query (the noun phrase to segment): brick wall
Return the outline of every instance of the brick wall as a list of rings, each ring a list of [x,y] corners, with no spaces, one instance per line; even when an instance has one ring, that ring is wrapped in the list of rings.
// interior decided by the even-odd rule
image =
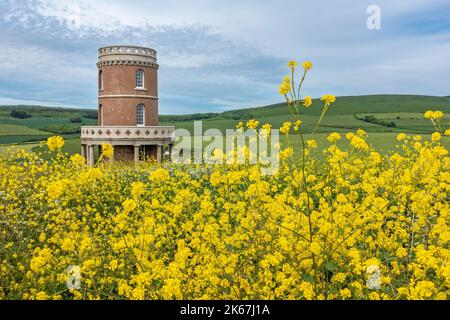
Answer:
[[[145,126],[158,126],[158,101],[154,99],[136,98],[116,98],[99,98],[99,102],[102,106],[102,114],[99,118],[99,125],[101,125],[101,119],[103,116],[103,126],[136,126],[136,109],[138,104],[144,104],[145,108]]]
[[[151,126],[158,125],[158,100],[154,98],[136,97],[134,96],[148,96],[157,97],[157,69],[148,67],[128,66],[118,65],[116,66],[104,66],[101,68],[103,80],[103,90],[99,90],[99,103],[102,107],[99,116],[99,125],[124,126],[132,126],[136,125],[136,108],[138,104],[144,104],[145,108],[145,126]],[[144,89],[136,89],[136,71],[140,69],[144,70]],[[117,95],[126,95],[129,97],[117,97]],[[113,95],[115,97],[104,97]]]

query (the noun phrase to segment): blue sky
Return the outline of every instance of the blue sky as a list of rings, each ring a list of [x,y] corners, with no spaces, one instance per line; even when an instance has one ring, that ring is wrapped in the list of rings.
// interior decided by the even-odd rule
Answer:
[[[338,95],[355,95],[381,93],[399,93],[450,96],[450,2],[446,0],[314,0],[265,0],[192,1],[172,0],[159,1],[117,0],[62,0],[58,1],[38,0],[0,0],[0,104],[38,104],[75,107],[96,107],[97,48],[108,44],[132,44],[152,47],[158,51],[160,114],[170,114],[223,111],[229,109],[264,105],[281,101],[277,91],[278,82],[287,71],[286,62],[291,59],[312,61],[314,66],[304,88],[304,93],[317,97],[329,92]],[[366,27],[367,7],[373,4],[381,8],[382,30],[370,30]]]

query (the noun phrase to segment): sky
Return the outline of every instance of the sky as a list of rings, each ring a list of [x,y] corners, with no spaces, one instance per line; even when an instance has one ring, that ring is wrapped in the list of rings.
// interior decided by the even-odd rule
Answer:
[[[289,73],[287,62],[292,59],[299,61],[309,60],[313,62],[313,68],[305,82],[303,94],[317,97],[329,93],[339,96],[386,93],[450,96],[450,0],[444,0],[226,0],[167,0],[163,1],[119,0],[0,0],[0,104],[34,104],[71,107],[97,108],[97,48],[113,44],[148,46],[158,51],[159,109],[161,114],[182,114],[202,112],[219,112],[232,109],[258,106],[281,102],[282,98],[278,93],[278,86],[283,76]],[[370,5],[376,5],[380,10],[381,29],[368,29],[367,21],[371,14],[366,11]]]

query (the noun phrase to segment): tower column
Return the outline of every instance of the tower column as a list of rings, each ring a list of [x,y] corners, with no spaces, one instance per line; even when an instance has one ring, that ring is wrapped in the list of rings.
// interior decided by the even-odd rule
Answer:
[[[94,164],[94,147],[93,145],[89,145],[88,148],[88,164],[89,166],[93,166]]]
[[[134,161],[136,164],[139,163],[139,145],[134,145]]]
[[[162,157],[163,145],[158,144],[157,147],[157,162],[160,163],[162,162]]]
[[[90,161],[89,154],[89,149],[88,145],[85,145],[85,156],[86,164],[89,165],[90,165],[89,162]]]

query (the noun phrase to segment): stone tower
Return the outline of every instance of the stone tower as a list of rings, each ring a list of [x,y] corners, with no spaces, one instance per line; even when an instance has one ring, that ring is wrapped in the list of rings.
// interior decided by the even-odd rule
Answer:
[[[98,127],[81,127],[81,133],[82,153],[91,165],[94,161],[94,146],[106,143],[114,146],[114,160],[125,161],[139,161],[151,157],[160,162],[163,156],[163,145],[168,145],[170,151],[173,144],[174,127],[164,127],[158,126],[158,98],[157,75],[158,67],[155,49],[133,46],[109,46],[100,48],[97,66],[98,70]]]

